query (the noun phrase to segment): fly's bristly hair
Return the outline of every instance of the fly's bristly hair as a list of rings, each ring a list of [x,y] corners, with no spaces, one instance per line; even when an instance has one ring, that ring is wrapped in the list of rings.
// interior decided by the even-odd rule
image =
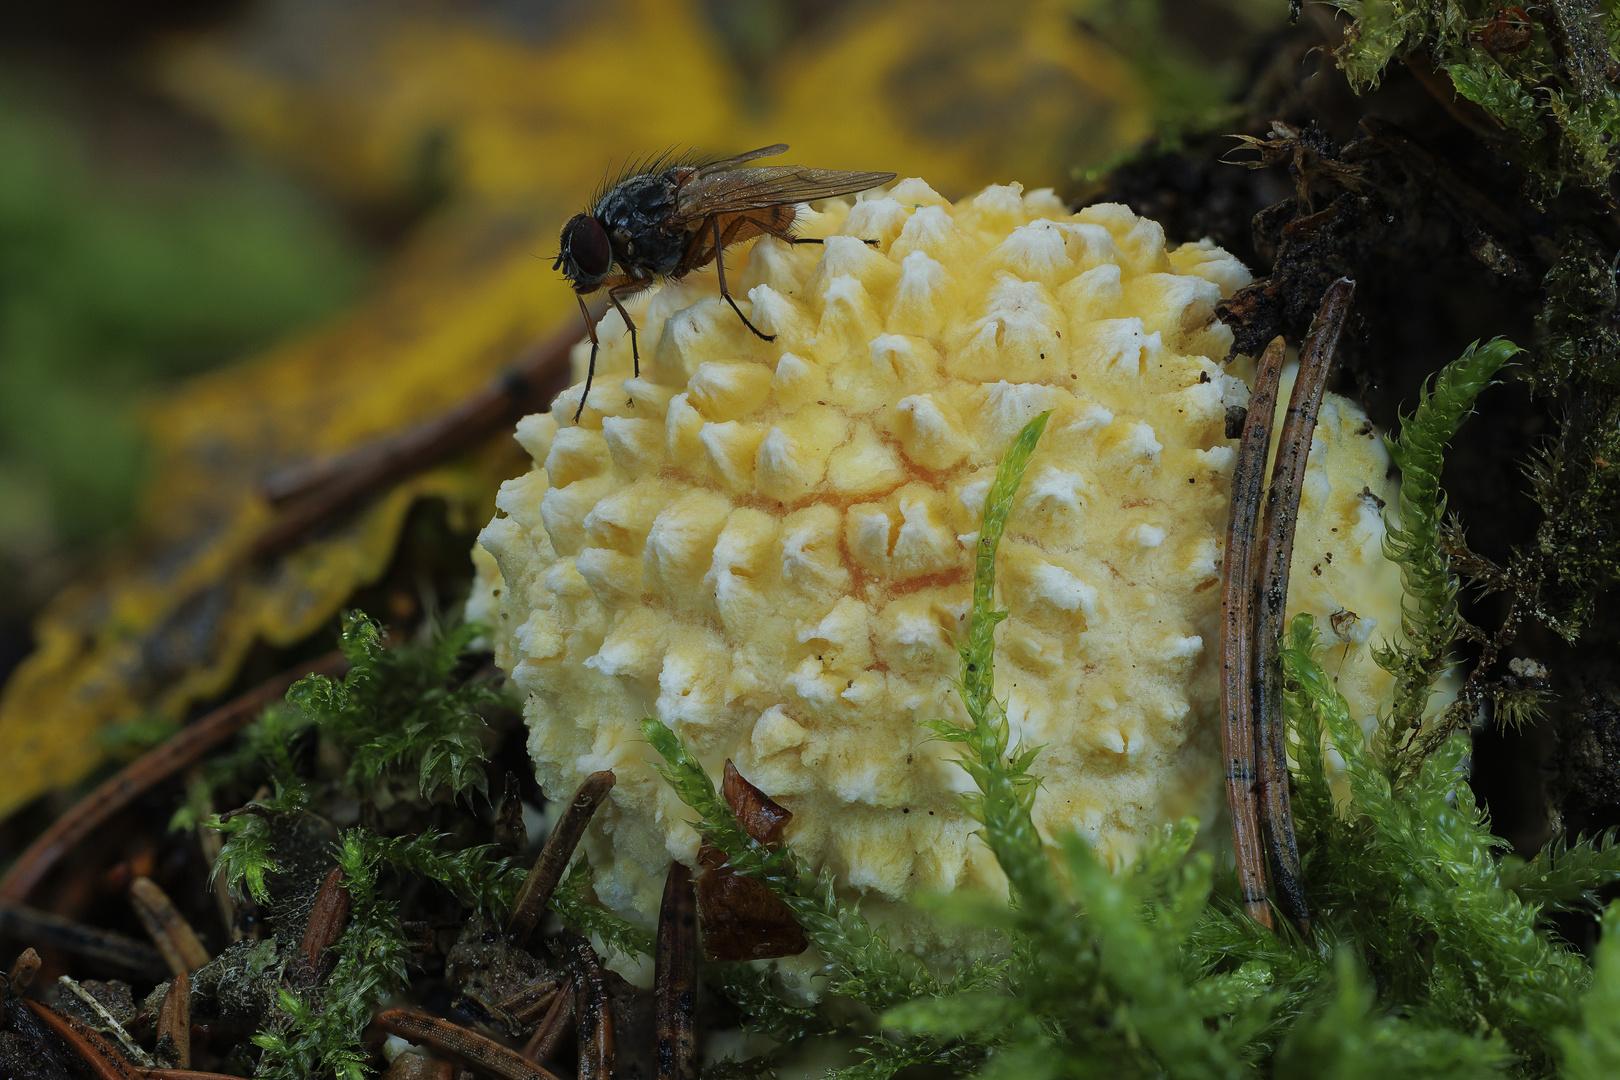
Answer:
[[[694,148],[681,149],[678,145],[672,144],[663,150],[650,152],[628,160],[616,171],[609,169],[591,196],[586,213],[592,212],[605,196],[627,180],[638,176],[661,173],[677,167],[700,169],[733,156],[700,151]]]
[[[700,167],[707,162],[720,159],[712,155],[705,155],[694,149],[681,149],[674,143],[663,150],[651,152],[629,159],[616,171],[609,169],[591,196],[587,212],[593,212],[605,196],[627,180],[637,176],[660,173],[675,167]]]

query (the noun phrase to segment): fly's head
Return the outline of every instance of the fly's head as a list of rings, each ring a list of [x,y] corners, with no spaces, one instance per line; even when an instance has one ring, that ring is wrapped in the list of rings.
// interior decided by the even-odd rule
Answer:
[[[613,251],[607,234],[600,221],[590,214],[578,214],[568,221],[562,229],[559,253],[553,266],[554,270],[561,270],[578,293],[592,292],[608,275],[613,262]]]

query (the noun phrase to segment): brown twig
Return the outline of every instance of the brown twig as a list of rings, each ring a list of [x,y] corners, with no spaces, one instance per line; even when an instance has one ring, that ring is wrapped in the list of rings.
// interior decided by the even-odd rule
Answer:
[[[236,1075],[193,1070],[183,1068],[169,1069],[153,1068],[138,1070],[136,1075],[147,1080],[243,1080]]]
[[[537,980],[498,1003],[494,1008],[499,1012],[507,1014],[517,1022],[520,1030],[526,1029],[537,1021],[547,1012],[562,988],[562,981],[554,976]]]
[[[441,1053],[454,1056],[475,1068],[506,1080],[557,1080],[552,1073],[497,1042],[445,1020],[401,1009],[388,1009],[377,1016],[376,1023],[386,1031],[416,1044],[428,1046]]]
[[[145,943],[119,934],[80,924],[68,919],[24,905],[0,901],[0,936],[29,941],[39,946],[53,948],[112,965],[136,974],[157,978],[165,976],[169,970],[161,953]]]
[[[655,952],[654,1004],[655,1026],[654,1060],[657,1080],[698,1080],[695,1042],[697,934],[696,904],[690,869],[680,862],[674,862],[667,877],[660,909]]]
[[[1260,835],[1253,737],[1253,656],[1257,565],[1255,544],[1268,452],[1280,377],[1287,348],[1280,336],[1269,344],[1259,361],[1231,480],[1231,507],[1224,556],[1221,635],[1221,692],[1222,738],[1235,858],[1243,902],[1249,918],[1271,929],[1275,925],[1267,894],[1265,856]]]
[[[322,968],[327,950],[338,942],[347,926],[351,901],[350,894],[344,884],[344,874],[342,868],[334,867],[324,880],[315,898],[301,943],[296,963],[296,968],[300,982],[307,987],[318,984],[323,976]]]
[[[0,900],[21,903],[68,850],[143,793],[174,775],[246,727],[267,705],[282,697],[293,683],[308,674],[340,675],[350,666],[341,653],[333,653],[299,664],[213,711],[183,729],[176,736],[131,762],[56,820],[17,859],[0,882]]]
[[[432,954],[438,951],[437,935],[432,923],[424,920],[403,920],[400,925],[411,952],[419,954]]]
[[[513,944],[522,945],[532,932],[562,876],[592,816],[614,786],[615,776],[611,771],[605,770],[589,775],[576,791],[548,838],[522,886],[506,926],[506,935]]]
[[[369,443],[339,457],[296,465],[271,475],[263,484],[264,495],[274,504],[286,508],[256,541],[252,551],[255,559],[272,555],[299,541],[307,532],[353,508],[357,502],[484,441],[528,413],[543,408],[569,383],[569,353],[583,334],[571,325],[524,351],[510,368],[473,396],[446,412],[404,432]]]
[[[1303,935],[1309,933],[1310,919],[1291,811],[1279,652],[1281,646],[1295,530],[1309,452],[1325,386],[1354,295],[1355,282],[1342,277],[1329,286],[1300,354],[1299,367],[1280,436],[1271,481],[1265,520],[1255,650],[1254,684],[1256,749],[1260,812],[1276,880],[1279,905]]]
[[[66,975],[61,975],[57,983],[69,991],[101,1023],[97,1033],[113,1038],[121,1046],[124,1057],[141,1066],[151,1067],[155,1065],[149,1054],[133,1040],[120,1021],[109,1012],[105,1005],[89,992],[77,981]]]
[[[400,1053],[383,1074],[383,1080],[455,1080],[459,1068],[447,1060],[432,1059],[414,1053]]]
[[[97,1080],[133,1080],[136,1074],[129,1064],[103,1036],[76,1020],[37,1001],[25,999],[24,1004],[49,1028],[66,1043],[70,1051],[78,1056]]]
[[[578,1049],[577,1080],[612,1080],[614,1075],[615,1049],[614,1023],[606,980],[599,957],[586,939],[574,936],[567,945],[577,987],[575,1001],[575,1027]]]
[[[190,978],[186,973],[179,973],[171,982],[160,1007],[157,1025],[156,1049],[171,1054],[177,1069],[189,1069],[191,1062]]]
[[[193,971],[208,963],[211,958],[195,932],[164,891],[147,877],[137,877],[130,885],[129,898],[137,915],[175,975]]]
[[[19,954],[10,969],[8,982],[11,993],[20,996],[28,990],[42,965],[42,959],[34,948],[28,947]]]
[[[575,1006],[574,980],[569,979],[553,1000],[544,1018],[521,1053],[526,1059],[543,1064],[555,1054],[558,1045],[572,1025]]]

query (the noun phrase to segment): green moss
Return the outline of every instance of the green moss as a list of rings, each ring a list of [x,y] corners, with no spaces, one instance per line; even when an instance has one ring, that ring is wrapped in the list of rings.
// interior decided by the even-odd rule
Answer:
[[[1134,1077],[1409,1077],[1555,1074],[1565,1046],[1599,1055],[1620,1044],[1606,1013],[1581,1001],[1589,967],[1542,926],[1543,908],[1576,908],[1620,872],[1620,860],[1607,840],[1550,853],[1528,867],[1507,863],[1466,783],[1467,736],[1455,734],[1403,774],[1394,769],[1398,728],[1386,724],[1370,745],[1316,655],[1316,635],[1308,616],[1294,621],[1284,653],[1301,846],[1315,924],[1310,940],[1264,930],[1240,914],[1230,878],[1193,847],[1196,822],[1172,827],[1125,871],[1108,867],[1071,831],[1043,845],[1029,815],[1038,790],[1038,749],[1009,747],[1008,724],[993,687],[994,554],[1043,417],[1024,430],[1003,463],[986,502],[959,687],[971,724],[933,728],[963,748],[962,763],[978,789],[968,803],[1012,887],[1012,903],[963,892],[930,901],[943,916],[1001,930],[1012,946],[1010,965],[973,967],[931,983],[894,978],[905,962],[896,954],[863,952],[874,931],[851,941],[845,928],[866,923],[847,906],[821,934],[843,989],[890,1001],[877,1032],[847,1028],[863,1039],[861,1059],[839,1077],[886,1077],[918,1064],[987,1078],[1110,1075]],[[1411,630],[1441,651],[1409,655],[1412,700],[1423,701],[1450,637],[1454,588],[1439,551],[1441,451],[1479,391],[1515,350],[1495,343],[1469,352],[1438,379],[1395,448],[1412,470],[1398,549],[1409,572]],[[703,832],[798,910],[804,910],[808,875],[788,846],[768,853],[746,840],[701,769],[666,726],[647,720],[644,727]],[[1336,802],[1329,784],[1324,739],[1347,764],[1349,799]]]
[[[1321,662],[1311,619],[1295,619],[1282,654],[1300,845],[1314,923],[1309,940],[1260,928],[1241,913],[1232,873],[1196,847],[1196,821],[1168,827],[1125,868],[1107,865],[1070,829],[1043,841],[1031,818],[1039,792],[1040,748],[1016,746],[994,685],[995,555],[1046,417],[1034,420],[1010,447],[985,500],[958,686],[969,722],[930,726],[955,746],[976,790],[966,803],[1011,886],[1008,900],[973,891],[920,899],[940,915],[1000,933],[1006,958],[935,971],[892,945],[826,872],[815,874],[788,844],[769,848],[748,837],[698,761],[669,727],[651,718],[642,727],[668,781],[733,867],[762,881],[792,909],[828,966],[830,1002],[810,1009],[783,1000],[767,971],[743,964],[704,964],[701,977],[736,1004],[750,1027],[781,1040],[781,1052],[723,1066],[716,1075],[765,1075],[802,1040],[834,1033],[858,1048],[838,1080],[883,1080],[907,1070],[1021,1080],[1037,1077],[1336,1078],[1605,1075],[1620,1058],[1615,938],[1605,935],[1596,971],[1546,929],[1546,913],[1591,911],[1597,890],[1620,879],[1620,851],[1609,837],[1560,844],[1527,863],[1508,859],[1466,784],[1467,735],[1451,734],[1424,755],[1398,746],[1410,727],[1386,722],[1369,743]],[[355,900],[327,988],[283,995],[277,1014],[256,1039],[263,1077],[362,1076],[368,1061],[357,1040],[375,1005],[404,984],[407,953],[387,879],[436,881],[463,905],[501,913],[522,878],[518,867],[440,835],[388,838],[357,828],[343,831],[334,855]],[[447,645],[390,658],[370,624],[355,619],[347,633],[360,675],[298,692],[302,709],[270,711],[246,740],[278,793],[260,812],[231,817],[223,872],[257,892],[274,880],[266,815],[293,811],[309,786],[284,744],[312,725],[375,764],[342,775],[359,786],[392,769],[442,789],[476,790],[453,770],[423,771],[431,746],[472,754],[455,723],[421,722],[403,746],[357,740],[389,720],[440,708],[455,655]],[[1408,581],[1408,645],[1391,660],[1405,684],[1388,705],[1422,709],[1455,629],[1455,584],[1442,551],[1441,453],[1484,385],[1515,350],[1500,342],[1469,351],[1438,378],[1392,448],[1408,472],[1393,546]],[[652,936],[593,903],[583,859],[553,896],[553,911],[623,954],[650,953]],[[1325,746],[1343,759],[1349,794],[1334,798]]]
[[[1515,892],[1523,902],[1534,905],[1544,912],[1597,911],[1599,890],[1620,880],[1620,846],[1616,846],[1616,830],[1610,830],[1600,835],[1571,842],[1562,838],[1550,843],[1528,861],[1512,856],[1504,860],[1504,884]]]
[[[404,874],[437,883],[467,906],[484,908],[500,915],[515,896],[524,872],[509,860],[491,860],[485,847],[446,850],[440,837],[430,834],[386,839],[364,828],[345,830],[335,855],[351,900],[349,923],[333,950],[339,958],[325,984],[313,992],[296,993],[284,987],[279,995],[280,1014],[252,1040],[263,1052],[254,1075],[272,1080],[305,1080],[312,1077],[334,1076],[347,1080],[361,1080],[369,1071],[370,1052],[361,1047],[361,1035],[378,1005],[404,985],[411,953],[394,903],[382,887],[385,873]]]
[[[163,161],[139,166],[96,158],[94,126],[51,103],[64,97],[50,76],[13,53],[0,76],[0,530],[0,557],[62,544],[84,545],[130,523],[145,458],[137,410],[142,398],[175,378],[216,365],[341,309],[362,283],[364,260],[333,221],[288,184],[238,158],[163,153]]]
[[[1335,56],[1354,88],[1376,87],[1390,64],[1407,59],[1445,73],[1459,94],[1482,109],[1479,128],[1486,137],[1504,142],[1506,151],[1523,162],[1532,181],[1543,195],[1553,195],[1568,185],[1603,194],[1616,165],[1616,135],[1620,133],[1620,101],[1605,77],[1618,54],[1612,25],[1605,30],[1590,0],[1555,0],[1530,7],[1534,27],[1524,48],[1489,51],[1503,8],[1491,0],[1333,0],[1333,5],[1350,16],[1351,24]]]
[[[663,760],[663,776],[685,804],[700,816],[694,826],[726,856],[732,869],[762,881],[784,900],[804,929],[809,940],[829,962],[833,992],[858,999],[877,1009],[937,991],[938,983],[915,957],[891,948],[884,934],[872,927],[857,905],[835,893],[830,873],[814,874],[786,843],[773,849],[753,839],[742,827],[699,762],[668,727],[654,717],[641,721],[647,741]]]
[[[1584,229],[1569,229],[1560,237],[1558,256],[1542,281],[1547,301],[1537,320],[1544,342],[1532,370],[1536,389],[1547,394],[1575,380],[1589,380],[1608,385],[1620,385],[1620,328],[1614,315],[1620,292],[1616,263],[1593,234]]]
[[[1620,295],[1616,257],[1590,232],[1572,228],[1560,238],[1559,257],[1543,280],[1547,301],[1537,322],[1544,339],[1540,356],[1531,374],[1537,392],[1564,399],[1557,436],[1528,468],[1533,495],[1546,515],[1537,532],[1535,550],[1520,556],[1515,577],[1526,583],[1527,606],[1567,639],[1574,640],[1593,615],[1600,596],[1620,578],[1620,388],[1620,323],[1616,310]]]
[[[393,775],[413,776],[424,799],[441,791],[459,799],[487,793],[483,740],[487,726],[478,710],[504,704],[503,695],[483,683],[450,684],[469,644],[484,631],[474,623],[436,632],[430,641],[386,646],[382,629],[361,612],[344,615],[339,644],[352,667],[341,680],[311,674],[289,689],[285,702],[270,706],[244,733],[233,750],[212,762],[202,782],[194,785],[170,827],[194,828],[217,786],[261,777],[274,784],[279,802],[292,807],[305,801],[305,781],[294,753],[302,737],[316,730],[346,761],[342,782],[352,796],[368,798]]]
[[[313,821],[306,809],[315,784],[294,750],[304,735],[317,733],[343,755],[338,788],[365,799],[387,778],[403,774],[414,779],[423,799],[440,792],[459,798],[487,790],[481,734],[485,725],[474,709],[500,701],[494,691],[477,684],[455,685],[453,674],[480,628],[470,624],[438,635],[429,643],[385,647],[379,626],[355,612],[345,618],[340,642],[353,667],[341,681],[313,675],[294,685],[284,704],[271,707],[245,732],[237,749],[215,761],[176,822],[188,826],[215,787],[263,776],[274,786],[271,797],[210,823],[227,837],[214,870],[236,893],[270,905],[278,873],[277,823],[298,815]],[[330,1076],[358,1080],[369,1072],[370,1055],[359,1038],[379,1003],[405,986],[410,950],[400,923],[395,882],[432,882],[462,905],[502,919],[519,890],[526,869],[511,859],[497,858],[490,844],[458,844],[451,836],[434,830],[388,838],[362,826],[341,830],[330,856],[340,870],[351,901],[348,925],[333,950],[338,959],[326,983],[312,990],[283,986],[276,1008],[252,1041],[262,1052],[255,1075],[280,1080]]]
[[[345,616],[340,645],[352,666],[341,681],[318,675],[302,679],[287,694],[288,701],[319,722],[322,733],[350,757],[345,781],[358,793],[366,791],[395,771],[415,772],[424,798],[443,786],[454,796],[487,793],[481,736],[486,726],[476,709],[502,703],[500,695],[483,684],[468,683],[450,690],[445,686],[467,645],[484,631],[474,623],[437,634],[430,644],[386,648],[380,627],[356,612]]]
[[[1606,1080],[1620,1074],[1620,903],[1610,905],[1603,919],[1603,936],[1598,948],[1592,985],[1583,999],[1578,1023],[1557,1033],[1557,1040],[1565,1056],[1563,1075],[1568,1080]]]
[[[1400,637],[1375,650],[1376,660],[1396,678],[1393,699],[1385,721],[1385,735],[1393,750],[1397,731],[1403,744],[1424,721],[1434,684],[1447,666],[1447,652],[1457,632],[1456,594],[1459,583],[1440,544],[1446,499],[1439,485],[1444,449],[1473,408],[1474,401],[1499,371],[1521,348],[1500,338],[1480,347],[1476,342],[1423,389],[1416,411],[1403,423],[1399,437],[1385,440],[1402,477],[1398,510],[1389,520],[1384,554],[1400,567],[1405,595]]]
[[[570,873],[559,885],[548,902],[548,907],[572,929],[579,933],[594,936],[609,948],[626,957],[652,956],[654,942],[651,934],[590,901],[587,896],[589,888],[589,864],[581,857]]]

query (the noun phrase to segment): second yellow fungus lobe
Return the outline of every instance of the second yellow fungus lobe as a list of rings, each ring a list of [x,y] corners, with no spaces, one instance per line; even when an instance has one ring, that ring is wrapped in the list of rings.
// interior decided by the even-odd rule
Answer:
[[[1213,306],[1251,278],[1240,262],[1206,241],[1167,250],[1161,227],[1116,204],[1070,212],[1051,192],[994,186],[953,206],[915,178],[882,193],[801,212],[801,233],[827,239],[822,248],[760,241],[736,276],[769,343],[749,334],[704,278],[664,288],[638,312],[646,349],[637,379],[617,315],[604,319],[597,381],[575,427],[581,384],[517,429],[536,467],[501,488],[498,517],[485,530],[471,615],[497,627],[497,657],[527,696],[531,752],[547,794],[564,797],[587,773],[611,767],[620,780],[586,842],[603,902],[650,921],[669,859],[694,862],[698,845],[686,812],[653,772],[636,722],[652,713],[674,729],[717,776],[725,758],[794,813],[790,842],[880,909],[918,889],[1003,886],[957,797],[970,784],[919,722],[959,715],[954,637],[964,629],[979,511],[1000,456],[1022,425],[1045,409],[1054,413],[1028,470],[998,558],[999,602],[1012,613],[999,632],[996,679],[1019,739],[1044,747],[1032,771],[1045,778],[1033,815],[1046,834],[1071,826],[1109,857],[1126,859],[1152,831],[1189,813],[1211,822],[1219,810],[1216,662],[1220,562],[1234,445],[1223,436],[1227,408],[1247,401],[1246,360],[1223,367],[1232,339]],[[1388,458],[1353,404],[1330,396],[1313,445],[1295,556],[1295,606],[1347,631],[1329,659],[1353,708],[1369,716],[1383,681],[1365,642],[1398,624],[1399,580],[1381,552]],[[897,932],[925,951],[960,947],[947,927],[897,912]]]

